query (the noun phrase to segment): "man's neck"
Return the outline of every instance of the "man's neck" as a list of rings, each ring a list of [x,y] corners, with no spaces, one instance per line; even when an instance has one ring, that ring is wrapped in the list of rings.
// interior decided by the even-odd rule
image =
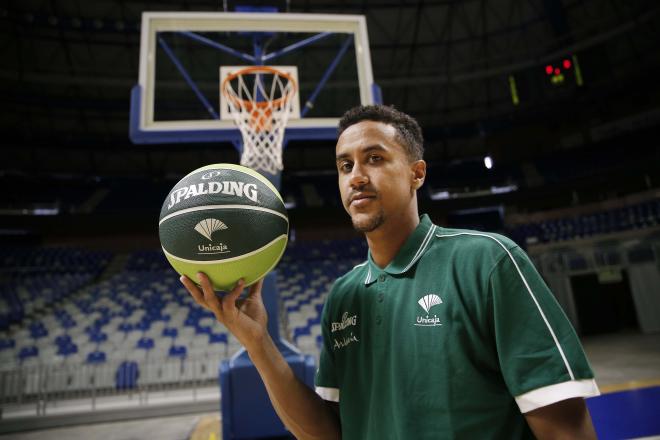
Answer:
[[[395,257],[408,238],[413,232],[420,222],[418,214],[417,206],[415,205],[414,209],[407,210],[396,216],[388,219],[385,223],[375,230],[365,234],[373,261],[381,268],[385,268]]]

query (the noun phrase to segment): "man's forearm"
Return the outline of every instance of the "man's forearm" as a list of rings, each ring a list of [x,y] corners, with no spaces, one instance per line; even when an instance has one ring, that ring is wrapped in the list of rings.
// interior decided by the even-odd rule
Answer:
[[[278,350],[270,337],[266,335],[264,341],[248,348],[248,354],[255,365],[265,385],[270,398],[277,413],[289,430],[299,439],[339,439],[341,435],[340,423],[338,417],[323,401],[316,393],[296,378],[292,370]]]

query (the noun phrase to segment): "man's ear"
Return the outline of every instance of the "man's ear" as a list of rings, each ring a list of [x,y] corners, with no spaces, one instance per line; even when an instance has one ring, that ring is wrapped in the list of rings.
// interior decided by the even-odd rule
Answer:
[[[413,179],[412,184],[413,189],[418,190],[423,184],[425,179],[426,173],[426,162],[423,160],[417,160],[411,164],[412,176]]]

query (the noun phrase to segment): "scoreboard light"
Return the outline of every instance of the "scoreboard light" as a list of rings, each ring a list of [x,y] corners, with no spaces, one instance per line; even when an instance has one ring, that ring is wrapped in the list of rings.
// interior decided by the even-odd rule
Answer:
[[[544,69],[546,75],[553,85],[559,85],[564,83],[565,77],[569,71],[573,71],[573,73],[577,86],[582,86],[584,85],[582,74],[578,60],[577,55],[572,55],[562,59],[552,64],[547,64]]]
[[[557,63],[557,65],[553,64],[549,64],[545,66],[545,74],[549,77],[550,81],[553,85],[558,85],[563,83],[565,78],[565,73],[573,68],[573,63],[570,58],[566,58]],[[573,60],[576,61],[576,56],[573,54]]]

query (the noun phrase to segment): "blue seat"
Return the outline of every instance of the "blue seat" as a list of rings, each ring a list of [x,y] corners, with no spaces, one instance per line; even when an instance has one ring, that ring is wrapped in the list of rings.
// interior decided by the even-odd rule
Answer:
[[[144,317],[147,319],[152,323],[157,321],[168,322],[170,321],[171,317],[170,315],[164,315],[159,311],[151,313],[149,313]]]
[[[35,323],[31,324],[29,328],[31,336],[34,339],[39,339],[48,336],[49,332],[48,331],[41,322],[37,322],[39,323]]]
[[[11,322],[10,318],[10,314],[6,313],[2,314],[0,314],[0,330],[5,330],[9,328]]]
[[[168,337],[175,338],[178,336],[178,330],[177,328],[169,327],[165,327],[162,332],[162,336]]]
[[[151,323],[152,322],[143,320],[136,324],[136,325],[134,328],[137,330],[144,331],[142,332],[147,331],[149,330],[151,326]]]
[[[153,349],[154,347],[154,342],[153,338],[143,337],[137,341],[136,348],[140,349],[149,350]]]
[[[6,349],[15,347],[15,340],[13,339],[3,339],[1,340],[0,341],[0,351]]]
[[[297,339],[301,336],[306,335],[310,335],[311,331],[309,327],[305,326],[306,327],[298,327],[294,329],[293,339],[297,344]]]
[[[86,362],[89,364],[101,364],[106,362],[106,353],[101,351],[93,351],[95,352],[90,352],[87,357]]]
[[[108,339],[108,335],[105,333],[98,331],[93,333],[89,334],[89,341],[95,343],[100,343],[105,341]]]
[[[118,368],[115,376],[116,382],[116,388],[120,390],[131,389],[136,387],[139,376],[139,367],[136,361],[125,361],[120,364]]]
[[[118,329],[119,331],[127,333],[133,331],[133,325],[129,323],[124,322],[120,324],[119,323]]]
[[[76,353],[78,352],[78,348],[76,344],[72,343],[67,343],[69,344],[63,344],[58,346],[57,354],[62,355],[66,357]]]
[[[30,346],[28,347],[23,347],[20,351],[18,356],[21,361],[30,357],[37,357],[39,353],[38,347],[34,346]]]
[[[55,343],[59,346],[63,346],[68,344],[72,342],[71,336],[67,334],[62,335],[58,336],[55,339]]]
[[[185,319],[184,324],[184,326],[192,327],[196,327],[199,320],[199,317],[197,316],[190,315]]]
[[[185,358],[187,355],[187,348],[184,346],[178,346],[172,345],[174,346],[171,346],[168,353],[169,357],[180,358]]]
[[[210,344],[223,343],[227,344],[228,343],[228,339],[227,334],[223,333],[210,333],[209,336],[209,342]]]
[[[209,326],[199,326],[199,325],[195,327],[195,330],[196,334],[211,334],[212,332],[212,328]]]

